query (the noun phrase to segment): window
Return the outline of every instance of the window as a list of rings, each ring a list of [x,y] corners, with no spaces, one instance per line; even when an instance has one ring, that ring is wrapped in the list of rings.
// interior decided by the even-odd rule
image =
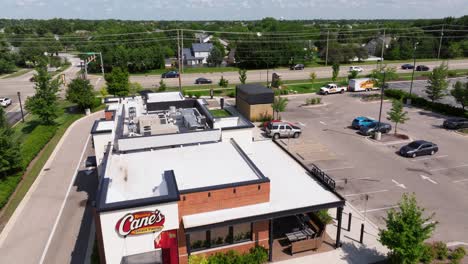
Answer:
[[[199,231],[190,234],[190,248],[195,251],[204,249],[209,248],[209,241],[207,241],[207,232],[205,231]]]
[[[214,247],[222,246],[223,245],[232,243],[232,239],[229,233],[229,227],[227,226],[225,227],[221,227],[212,229],[211,232],[211,246]]]
[[[247,241],[251,240],[251,234],[252,236],[251,227],[251,223],[241,223],[243,224],[238,224],[233,226],[233,237],[234,243],[239,242]]]
[[[289,126],[286,126],[287,131],[288,130],[289,130],[293,129]]]
[[[278,128],[281,130],[284,130],[284,125],[282,125]]]

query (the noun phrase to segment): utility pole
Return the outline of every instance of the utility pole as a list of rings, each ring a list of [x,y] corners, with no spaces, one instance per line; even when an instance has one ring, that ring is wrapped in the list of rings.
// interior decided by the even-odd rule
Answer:
[[[181,53],[180,38],[180,34],[178,29],[177,32],[177,36],[178,54],[178,72],[179,88],[179,92],[183,93],[182,92],[181,81],[181,70],[180,72],[182,62],[181,57]]]
[[[442,27],[440,37],[438,52],[438,59],[437,57],[438,61],[440,58],[441,48],[444,32],[444,25],[442,25]]]
[[[326,57],[325,66],[329,65],[328,64],[328,58],[329,42],[329,31],[327,31],[327,35],[326,48]]]
[[[384,28],[382,42],[381,56],[380,67],[382,69],[383,58],[385,46],[385,39],[386,33]]]
[[[25,122],[24,118],[24,114],[23,109],[21,98],[21,93],[18,91],[17,93],[18,99],[20,106],[21,113],[22,119],[23,124]]]
[[[181,67],[181,71],[179,74],[183,72],[184,72],[184,51],[183,53],[184,47],[184,36],[183,29],[181,29],[181,62],[182,60]]]
[[[100,59],[101,65],[101,70],[104,78],[105,75],[103,61],[102,52],[99,52]]]
[[[414,80],[414,76],[416,65],[416,53],[417,45],[420,43],[416,42],[414,43],[413,52],[413,66],[411,80],[410,86],[409,97],[407,100],[407,104],[410,105],[411,105],[411,99],[413,84]]]

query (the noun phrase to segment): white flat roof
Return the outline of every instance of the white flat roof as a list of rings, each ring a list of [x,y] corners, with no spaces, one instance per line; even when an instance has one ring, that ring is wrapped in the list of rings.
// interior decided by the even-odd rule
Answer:
[[[102,131],[109,130],[113,130],[114,126],[114,121],[99,121],[97,127],[96,126],[96,131]]]
[[[197,214],[183,216],[184,227],[189,228],[224,222],[225,221],[266,214],[313,206],[340,201],[340,198],[330,191],[326,189],[315,179],[306,172],[303,167],[290,157],[282,150],[271,141],[267,140],[253,142],[248,156],[270,181],[270,202],[221,210]]]
[[[184,99],[183,95],[179,92],[163,92],[161,93],[148,93],[147,96],[147,102],[160,102],[173,101],[177,101],[184,100]]]
[[[107,192],[106,203],[152,197],[167,194],[167,187],[163,179],[164,171],[173,170],[179,190],[183,190],[260,179],[230,142],[220,142],[208,144],[150,151],[145,151],[123,154],[113,154],[109,158],[105,177],[111,179]]]

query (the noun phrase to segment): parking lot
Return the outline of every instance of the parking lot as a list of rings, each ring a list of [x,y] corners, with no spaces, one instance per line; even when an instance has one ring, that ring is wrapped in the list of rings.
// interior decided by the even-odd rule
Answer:
[[[387,209],[396,207],[403,193],[415,193],[418,201],[428,214],[435,213],[434,219],[440,222],[432,239],[456,243],[461,242],[468,243],[468,204],[466,200],[468,193],[468,137],[440,128],[445,117],[427,111],[415,108],[406,108],[411,119],[405,124],[399,126],[399,132],[407,135],[414,139],[423,139],[439,144],[440,151],[433,156],[423,156],[412,159],[399,156],[395,153],[407,142],[378,143],[358,134],[349,127],[354,117],[362,115],[377,119],[379,111],[379,102],[361,102],[359,98],[352,97],[348,94],[323,96],[324,106],[302,107],[306,96],[290,96],[287,111],[282,114],[282,119],[300,124],[304,133],[297,139],[281,139],[284,145],[307,164],[315,164],[332,177],[337,182],[337,188],[346,198],[353,205],[373,222],[383,227]],[[386,113],[391,107],[391,102],[385,102],[382,117],[386,122]]]

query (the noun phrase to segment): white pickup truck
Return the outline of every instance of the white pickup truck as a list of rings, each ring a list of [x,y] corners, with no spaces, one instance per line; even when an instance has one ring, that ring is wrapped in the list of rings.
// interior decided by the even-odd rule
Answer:
[[[342,86],[340,87],[336,84],[330,83],[325,86],[320,88],[320,93],[325,95],[335,93],[344,93],[347,89],[347,87]]]

